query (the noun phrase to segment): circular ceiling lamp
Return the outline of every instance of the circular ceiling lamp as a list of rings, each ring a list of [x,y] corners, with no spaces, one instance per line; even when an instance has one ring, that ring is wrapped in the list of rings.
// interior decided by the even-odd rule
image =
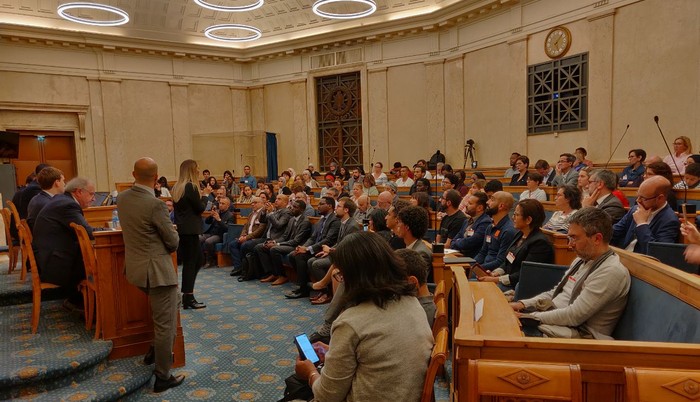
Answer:
[[[83,24],[98,26],[117,26],[125,24],[129,22],[129,15],[123,10],[119,8],[103,4],[86,2],[74,2],[70,3],[66,3],[58,6],[57,11],[58,15],[67,20]],[[98,20],[79,17],[69,13],[68,11],[77,9],[80,10],[97,10],[117,15],[120,18],[109,20]]]
[[[240,24],[222,24],[218,25],[214,25],[207,28],[204,31],[205,36],[211,39],[226,42],[246,42],[256,40],[262,36],[262,32],[257,28],[251,26]],[[246,36],[236,36],[216,34],[220,31],[244,31],[250,34]]]
[[[373,14],[377,8],[376,3],[372,0],[318,0],[313,4],[312,11],[317,15],[325,18],[334,19],[351,19],[364,17]],[[359,8],[359,11],[353,12],[334,12],[327,10],[327,5],[333,7],[340,6],[344,6],[347,8]],[[325,11],[320,8],[326,8]]]
[[[241,12],[254,10],[263,6],[265,0],[258,0],[253,3],[247,5],[239,6],[228,6],[216,5],[211,3],[204,0],[194,0],[195,3],[202,7],[216,11],[231,12]]]

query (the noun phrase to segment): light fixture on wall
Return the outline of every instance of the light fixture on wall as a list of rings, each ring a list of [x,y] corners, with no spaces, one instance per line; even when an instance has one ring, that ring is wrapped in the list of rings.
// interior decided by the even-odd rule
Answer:
[[[232,12],[241,12],[254,10],[263,6],[265,0],[258,0],[253,3],[247,5],[239,6],[228,6],[216,5],[203,0],[194,0],[194,4],[195,3],[202,7],[213,10],[217,11]]]
[[[98,26],[117,26],[125,24],[129,22],[129,15],[123,10],[119,8],[107,5],[97,3],[85,2],[72,2],[60,5],[57,9],[58,15],[67,20],[83,24]],[[69,13],[70,10],[81,10],[79,9],[97,10],[115,14],[121,18],[111,20],[97,20],[78,17]]]
[[[334,19],[351,19],[364,17],[373,14],[377,8],[376,3],[372,0],[318,0],[313,4],[312,11],[317,15],[325,18]],[[339,4],[345,4],[354,7],[359,6],[364,8],[359,11],[347,13],[333,12],[325,11],[321,9],[322,7],[338,5]]]
[[[209,38],[215,40],[227,42],[244,42],[256,40],[262,36],[262,32],[257,28],[251,26],[240,24],[220,24],[218,25],[214,25],[209,27],[204,30],[204,34]],[[242,37],[226,36],[218,35],[214,32],[222,31],[223,30],[238,30],[250,33],[250,35]]]

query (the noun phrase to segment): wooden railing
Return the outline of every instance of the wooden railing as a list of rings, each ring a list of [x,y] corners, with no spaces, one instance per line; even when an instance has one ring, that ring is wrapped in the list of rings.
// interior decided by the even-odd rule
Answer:
[[[616,340],[612,341],[573,339],[558,339],[522,337],[512,310],[496,287],[480,283],[469,283],[463,267],[452,267],[453,297],[453,376],[453,401],[467,401],[469,366],[469,359],[483,359],[531,362],[552,362],[577,364],[581,366],[584,395],[587,402],[607,401],[612,402],[623,402],[625,397],[624,367],[649,367],[688,370],[697,369],[700,358],[700,345],[691,343],[649,342]],[[632,276],[672,295],[700,311],[700,277],[685,273],[637,254],[615,249],[621,261],[629,270]],[[475,322],[474,311],[475,303],[484,298],[484,313],[480,321]]]

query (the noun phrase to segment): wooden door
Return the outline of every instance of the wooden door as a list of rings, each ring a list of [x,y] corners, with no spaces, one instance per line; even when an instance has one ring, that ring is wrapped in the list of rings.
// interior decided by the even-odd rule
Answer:
[[[27,176],[34,172],[36,166],[41,163],[46,163],[63,171],[66,181],[76,176],[77,170],[73,132],[26,131],[20,131],[20,137],[19,158],[10,160],[16,169],[17,185],[22,186],[25,184]]]

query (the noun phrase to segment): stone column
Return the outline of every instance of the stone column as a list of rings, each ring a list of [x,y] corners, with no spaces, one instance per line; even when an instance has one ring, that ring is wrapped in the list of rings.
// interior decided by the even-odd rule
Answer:
[[[368,114],[367,118],[368,124],[368,145],[374,154],[374,161],[370,162],[381,161],[384,165],[384,170],[387,171],[391,169],[391,164],[389,150],[388,116],[387,93],[387,67],[379,67],[367,71],[367,103]]]
[[[182,161],[193,157],[193,148],[189,115],[188,96],[188,88],[187,84],[174,82],[170,82],[170,94],[172,109],[172,131],[173,135],[172,139],[173,159],[169,161],[156,161],[164,166],[165,163],[172,164],[173,168],[172,171],[179,172],[179,166]]]

